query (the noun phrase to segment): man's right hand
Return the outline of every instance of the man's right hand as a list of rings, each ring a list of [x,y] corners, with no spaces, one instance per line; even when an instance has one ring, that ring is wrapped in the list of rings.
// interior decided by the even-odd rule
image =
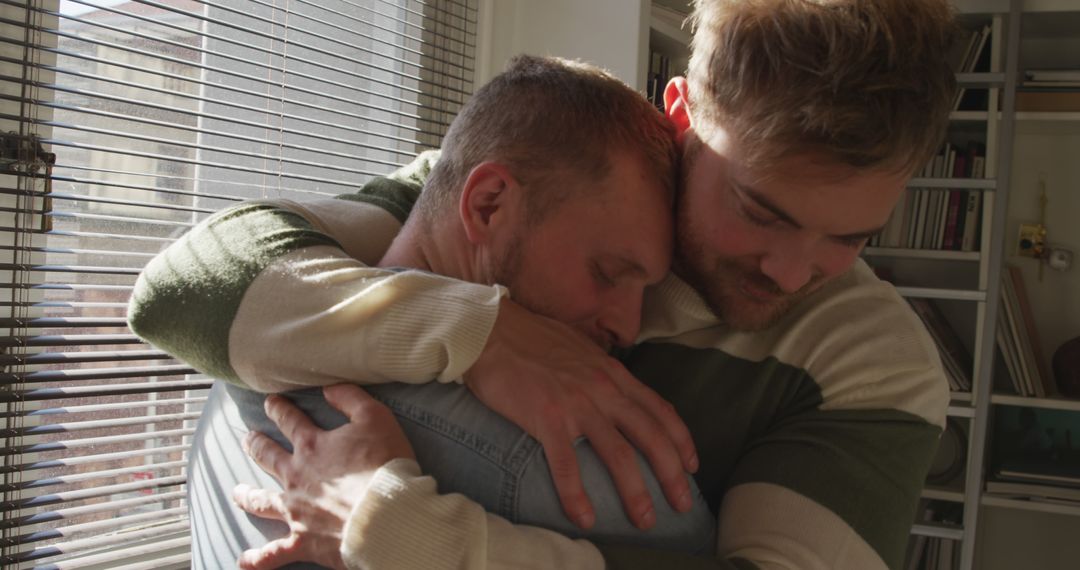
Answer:
[[[642,530],[655,524],[655,512],[634,452],[634,446],[646,456],[671,506],[682,513],[689,510],[693,502],[685,472],[696,472],[699,463],[690,433],[671,405],[637,379],[585,335],[562,323],[533,313],[505,298],[483,353],[465,375],[465,383],[483,403],[521,427],[542,444],[564,511],[575,524],[588,529],[595,521],[595,513],[583,487],[573,443],[580,436],[586,437],[608,468],[631,521]]]

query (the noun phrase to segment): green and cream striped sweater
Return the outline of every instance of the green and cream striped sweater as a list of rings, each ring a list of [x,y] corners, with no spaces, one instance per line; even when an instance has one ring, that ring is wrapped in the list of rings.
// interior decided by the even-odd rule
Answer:
[[[598,547],[537,528],[511,525],[461,496],[437,494],[434,480],[421,476],[415,462],[399,460],[381,468],[347,528],[342,551],[351,568],[780,568],[863,569],[900,567],[921,486],[943,426],[948,390],[932,340],[896,292],[859,261],[849,272],[807,299],[769,330],[745,334],[725,328],[691,287],[672,276],[649,292],[644,313],[642,341],[624,360],[629,369],[675,405],[694,435],[702,465],[696,479],[719,520],[719,555],[710,561],[628,547]],[[370,268],[388,245],[419,188],[423,167],[370,185],[346,200],[325,200],[303,205],[285,202],[244,204],[213,216],[158,256],[139,279],[129,312],[133,330],[151,342],[212,375],[265,391],[337,382],[456,380],[481,351],[505,291],[414,271],[396,273]]]

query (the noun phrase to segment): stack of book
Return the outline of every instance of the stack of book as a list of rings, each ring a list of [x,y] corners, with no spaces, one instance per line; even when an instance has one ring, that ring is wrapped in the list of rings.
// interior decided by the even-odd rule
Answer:
[[[977,251],[979,247],[982,193],[978,190],[910,188],[902,196],[882,232],[870,240],[868,245],[878,247],[967,251]],[[947,142],[937,156],[925,166],[919,176],[923,178],[985,178],[985,147],[981,143],[972,141],[962,148]]]
[[[937,346],[952,391],[971,391],[972,377],[973,360],[970,353],[938,307],[932,300],[923,298],[909,298],[908,302],[927,328]]]
[[[954,540],[917,535],[910,538],[906,555],[906,570],[952,570],[959,567],[960,544]],[[963,512],[962,505],[955,503],[942,503],[934,502],[922,506],[920,521],[942,523],[953,525],[959,525],[962,521]]]
[[[1080,69],[1062,69],[1050,70],[1030,69],[1025,72],[1025,79],[1017,90],[1016,111],[1073,112],[1080,111]]]
[[[997,321],[996,342],[1014,389],[1018,395],[1044,398],[1056,395],[1056,389],[1046,361],[1043,355],[1040,341],[1021,272],[1017,266],[1007,265],[1002,272],[1002,276],[999,315]]]

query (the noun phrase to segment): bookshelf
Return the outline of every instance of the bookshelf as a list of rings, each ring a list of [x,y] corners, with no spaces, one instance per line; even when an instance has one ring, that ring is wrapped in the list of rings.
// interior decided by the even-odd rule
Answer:
[[[961,489],[928,484],[921,496],[932,505],[962,504],[963,517],[957,524],[945,525],[956,533],[926,533],[925,522],[914,525],[912,535],[955,541],[960,546],[951,563],[912,564],[908,568],[1009,568],[1004,551],[1022,549],[1032,558],[1022,567],[1072,567],[1076,554],[1046,554],[1055,550],[1077,551],[1072,542],[1054,543],[1051,549],[1035,529],[1066,526],[1074,532],[1080,528],[1080,503],[1001,492],[1001,484],[986,486],[997,475],[990,457],[1003,443],[993,423],[1003,406],[1080,413],[1080,401],[1053,396],[1052,380],[1045,398],[1010,393],[1008,366],[1000,357],[995,328],[1011,316],[998,302],[1006,294],[999,278],[1007,265],[1020,265],[1033,304],[1043,303],[1041,314],[1034,315],[1041,335],[1045,330],[1060,329],[1056,336],[1041,347],[1045,354],[1069,336],[1080,334],[1080,316],[1055,306],[1052,299],[1080,287],[1080,278],[1054,274],[1058,291],[1036,284],[1036,261],[1014,255],[1018,223],[1033,221],[1031,182],[1035,175],[1056,174],[1067,196],[1076,195],[1078,176],[1068,163],[1080,145],[1080,111],[1015,111],[1016,91],[1025,68],[1054,67],[1080,69],[1080,52],[1062,46],[1080,47],[1080,3],[1051,0],[956,2],[967,26],[992,26],[990,70],[957,75],[963,88],[986,88],[987,100],[983,108],[962,108],[952,112],[950,139],[981,132],[986,145],[987,171],[983,179],[916,178],[908,185],[913,189],[941,188],[983,191],[982,229],[978,251],[967,252],[909,247],[870,247],[863,253],[870,262],[893,269],[899,276],[897,291],[908,297],[920,297],[951,305],[952,324],[966,332],[966,342],[973,350],[974,380],[971,392],[953,391],[949,417],[969,419],[967,469]],[[1059,243],[1075,244],[1080,232],[1073,229],[1080,202],[1058,199]],[[1055,156],[1035,163],[1036,147]],[[912,545],[928,550],[927,541],[913,538]],[[1060,53],[1076,53],[1071,60],[1060,60]],[[1046,484],[1028,484],[1036,492]],[[984,524],[990,529],[985,535],[979,532]],[[1071,206],[1072,215],[1060,215]]]

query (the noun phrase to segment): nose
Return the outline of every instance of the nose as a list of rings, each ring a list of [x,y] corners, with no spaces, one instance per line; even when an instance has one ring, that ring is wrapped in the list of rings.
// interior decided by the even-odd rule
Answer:
[[[603,336],[609,337],[612,344],[621,347],[626,347],[632,345],[636,339],[640,330],[640,325],[644,287],[618,287],[608,293],[597,321],[597,327]]]
[[[760,271],[775,283],[778,288],[786,294],[794,293],[809,283],[815,274],[815,264],[811,247],[801,239],[778,240],[768,252],[760,260]]]

